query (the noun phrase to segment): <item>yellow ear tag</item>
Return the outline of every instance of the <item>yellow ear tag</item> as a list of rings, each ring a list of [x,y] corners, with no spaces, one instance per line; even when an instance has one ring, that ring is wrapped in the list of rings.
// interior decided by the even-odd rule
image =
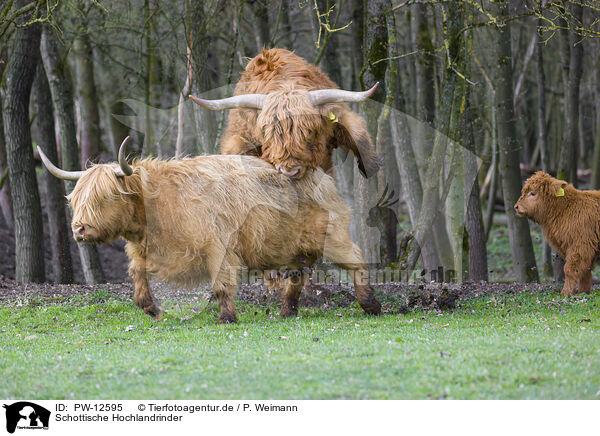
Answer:
[[[339,120],[336,115],[332,112],[330,112],[329,117],[329,118],[332,123],[337,123]]]
[[[561,186],[560,188],[556,195],[557,197],[561,197],[565,196],[565,193],[563,188]]]

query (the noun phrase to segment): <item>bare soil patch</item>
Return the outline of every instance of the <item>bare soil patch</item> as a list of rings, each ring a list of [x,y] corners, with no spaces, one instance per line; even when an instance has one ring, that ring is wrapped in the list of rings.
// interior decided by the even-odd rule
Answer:
[[[448,284],[439,283],[417,284],[395,283],[374,284],[375,291],[382,304],[384,313],[406,313],[410,310],[418,309],[433,310],[449,310],[459,306],[462,301],[484,295],[529,292],[558,292],[553,285],[528,284],[468,283]],[[11,303],[33,299],[47,303],[58,302],[75,297],[88,297],[100,294],[104,297],[132,300],[133,290],[131,281],[93,285],[36,283],[23,284],[0,275],[0,303]],[[319,307],[326,310],[349,306],[356,303],[354,287],[346,284],[313,284],[303,290],[300,301],[301,307]],[[152,286],[153,292],[160,301],[170,300],[180,302],[191,302],[213,298],[210,289],[206,287],[190,290],[174,288],[161,282],[154,282]],[[261,284],[241,285],[237,294],[238,300],[261,306],[277,305],[280,295]]]

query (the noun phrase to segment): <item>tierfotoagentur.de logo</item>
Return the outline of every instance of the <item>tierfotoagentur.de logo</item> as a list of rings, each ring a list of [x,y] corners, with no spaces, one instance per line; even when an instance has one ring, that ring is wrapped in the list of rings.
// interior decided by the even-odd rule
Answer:
[[[50,411],[45,408],[34,403],[22,401],[14,403],[11,405],[2,405],[6,410],[6,429],[10,434],[14,433],[16,429],[42,429],[47,430],[49,425]]]

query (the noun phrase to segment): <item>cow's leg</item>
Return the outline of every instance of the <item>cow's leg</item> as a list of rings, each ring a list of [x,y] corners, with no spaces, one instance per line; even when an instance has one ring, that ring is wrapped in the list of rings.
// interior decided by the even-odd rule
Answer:
[[[571,296],[575,294],[576,288],[579,281],[579,275],[577,265],[572,263],[566,262],[564,268],[565,279],[561,295],[567,296]]]
[[[304,285],[305,279],[304,273],[301,270],[288,273],[288,277],[285,279],[282,303],[280,313],[280,317],[293,317],[297,316],[298,308],[298,302],[300,294]]]
[[[219,302],[220,312],[218,319],[218,323],[237,323],[237,317],[234,302],[235,286],[228,284],[215,282],[213,285],[213,292]]]
[[[233,256],[229,256],[224,258],[220,255],[221,251],[217,251],[218,254],[208,260],[208,265],[213,281],[212,289],[215,296],[218,300],[220,309],[220,313],[218,319],[218,323],[237,323],[237,319],[234,301],[235,291],[237,287],[239,280],[238,274],[240,269],[238,260]]]
[[[579,283],[579,293],[584,293],[588,294],[591,293],[592,281],[592,269],[590,266],[585,272]]]
[[[133,280],[134,284],[134,303],[146,313],[156,320],[160,320],[163,312],[161,307],[156,302],[152,294],[148,283],[145,259],[139,259],[139,258],[132,261],[129,268],[129,273]]]
[[[575,246],[566,256],[564,270],[565,276],[565,280],[561,295],[571,296],[575,294],[577,285],[579,283],[583,280],[584,284],[587,278],[586,276],[589,271],[589,287],[591,290],[591,273],[589,265],[591,265],[593,261],[594,253],[587,253],[588,250],[584,248]],[[582,291],[587,292],[583,288]]]
[[[275,291],[278,295],[282,295],[282,281],[279,276],[279,272],[276,270],[266,270],[263,275],[263,279],[265,285],[269,291]]]
[[[366,313],[377,315],[381,313],[381,306],[374,294],[374,292],[369,282],[369,275],[363,260],[359,247],[352,243],[346,230],[347,239],[341,241],[331,238],[326,243],[324,256],[332,262],[343,269],[347,270],[354,283],[358,302],[361,307]]]

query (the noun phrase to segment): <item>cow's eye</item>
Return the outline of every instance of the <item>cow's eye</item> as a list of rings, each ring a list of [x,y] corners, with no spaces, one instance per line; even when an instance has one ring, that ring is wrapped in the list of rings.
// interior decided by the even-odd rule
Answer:
[[[530,191],[528,195],[530,197],[531,197],[535,196],[535,192],[531,191]]]

